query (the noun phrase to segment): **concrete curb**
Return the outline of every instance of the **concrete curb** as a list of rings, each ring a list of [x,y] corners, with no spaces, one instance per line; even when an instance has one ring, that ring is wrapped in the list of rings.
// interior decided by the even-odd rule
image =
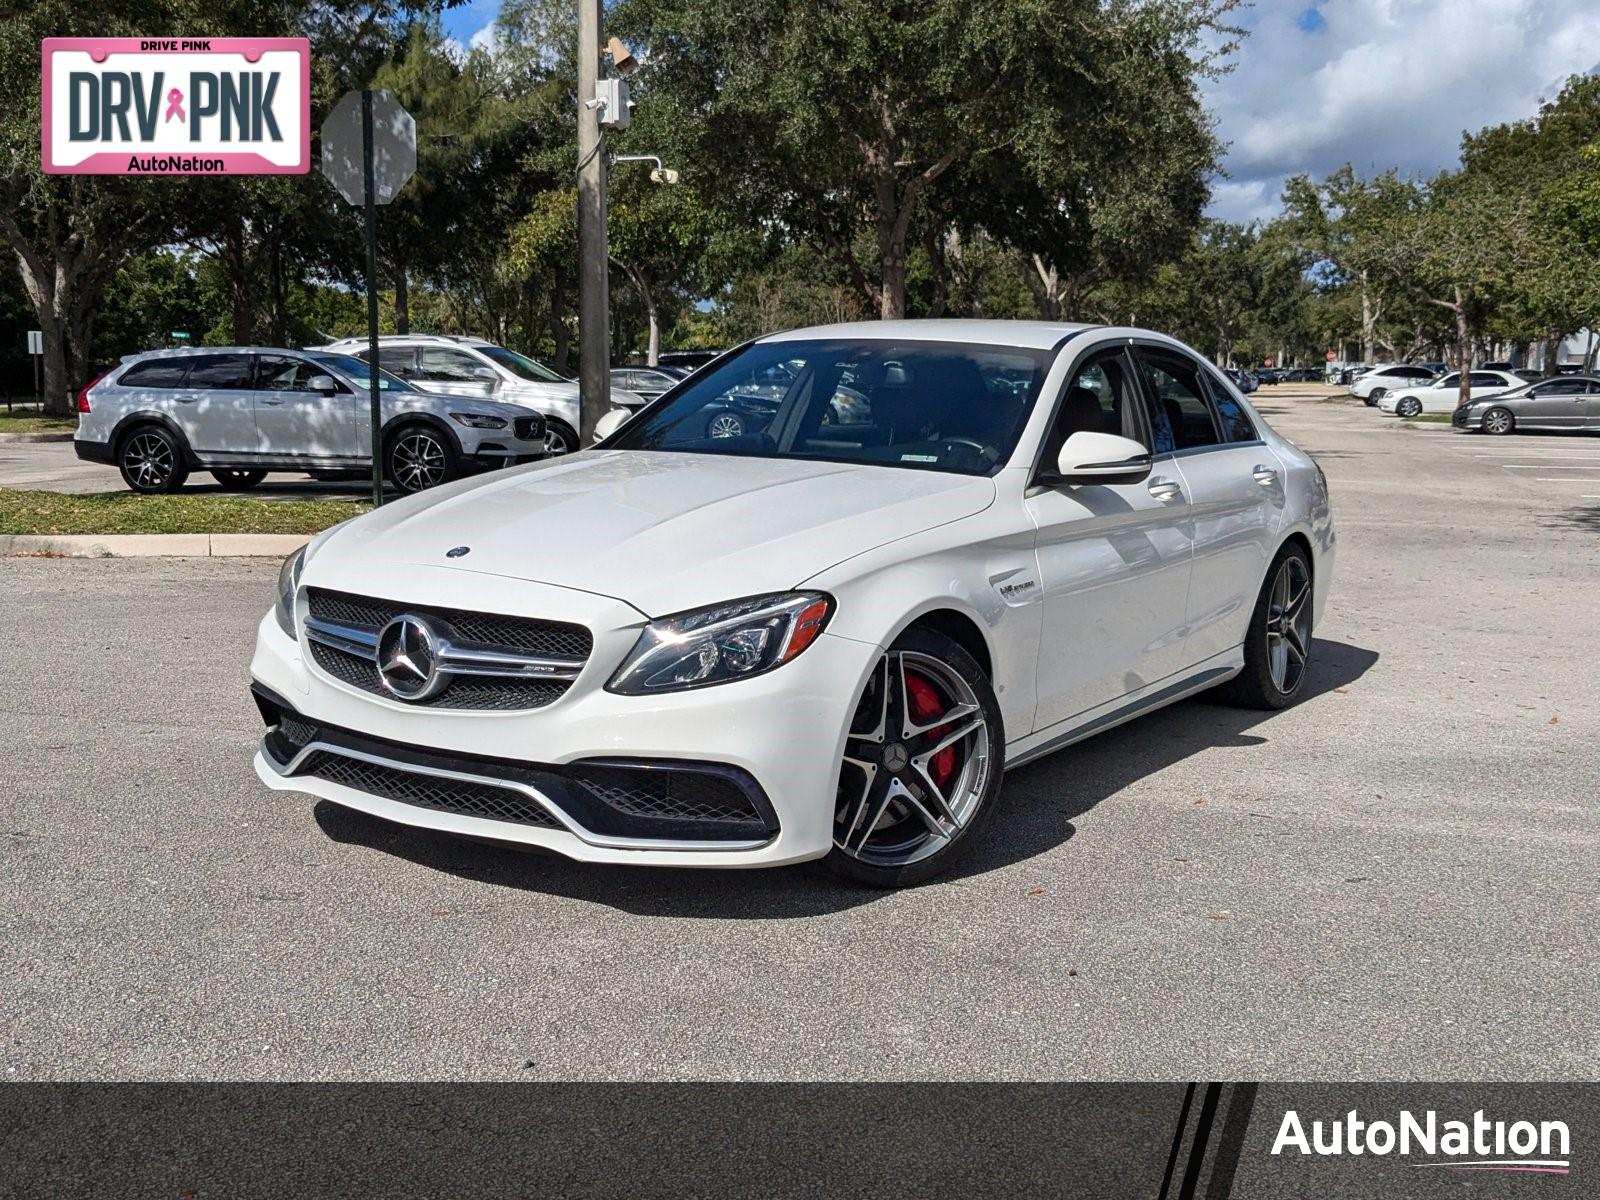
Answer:
[[[284,557],[306,543],[312,535],[238,534],[107,535],[0,535],[0,556],[20,556],[95,558],[168,557]]]
[[[74,432],[0,432],[0,444],[52,443],[69,442],[74,440]]]

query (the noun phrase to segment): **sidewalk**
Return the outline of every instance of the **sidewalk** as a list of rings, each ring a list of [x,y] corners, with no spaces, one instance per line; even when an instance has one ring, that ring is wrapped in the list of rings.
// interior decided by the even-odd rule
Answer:
[[[306,543],[312,535],[306,534],[195,534],[43,535],[0,535],[0,557],[20,556],[110,558],[161,557],[284,557]]]

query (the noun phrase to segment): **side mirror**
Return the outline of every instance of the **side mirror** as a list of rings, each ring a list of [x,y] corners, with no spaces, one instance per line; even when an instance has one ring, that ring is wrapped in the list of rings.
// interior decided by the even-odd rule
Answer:
[[[613,408],[600,418],[595,427],[595,441],[599,442],[608,438],[618,430],[628,419],[631,414],[626,408]]]
[[[314,375],[309,380],[307,385],[310,391],[323,394],[333,394],[337,389],[337,385],[331,377],[326,375]]]
[[[1148,476],[1152,468],[1151,454],[1141,443],[1118,435],[1081,431],[1068,436],[1058,456],[1055,474],[1045,481],[1053,484],[1136,483]]]
[[[487,366],[477,366],[471,372],[472,378],[487,385],[491,391],[499,389],[501,382],[500,376],[494,369]]]

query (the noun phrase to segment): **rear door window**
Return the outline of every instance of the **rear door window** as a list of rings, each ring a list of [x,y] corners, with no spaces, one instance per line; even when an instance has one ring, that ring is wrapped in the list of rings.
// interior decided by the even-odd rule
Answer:
[[[188,355],[180,358],[166,358],[149,360],[132,364],[118,379],[119,386],[151,388],[176,388],[181,386],[192,361]]]
[[[252,370],[251,357],[246,354],[216,354],[195,356],[184,382],[185,389],[222,390],[249,390],[252,385]]]

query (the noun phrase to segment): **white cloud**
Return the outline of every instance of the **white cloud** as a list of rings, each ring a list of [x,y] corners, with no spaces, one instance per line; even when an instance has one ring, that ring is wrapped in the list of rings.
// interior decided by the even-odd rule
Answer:
[[[1260,0],[1250,14],[1251,33],[1235,57],[1235,71],[1208,89],[1220,136],[1229,145],[1224,162],[1230,178],[1214,187],[1213,214],[1235,220],[1271,215],[1284,177],[1303,171],[1319,177],[1348,161],[1366,175],[1397,166],[1403,173],[1426,176],[1456,163],[1462,131],[1533,115],[1540,99],[1552,97],[1568,75],[1594,70],[1600,60],[1600,5],[1593,0]]]
[[[472,35],[469,44],[472,49],[483,49],[492,55],[498,52],[502,45],[499,25],[494,21],[481,28]]]

